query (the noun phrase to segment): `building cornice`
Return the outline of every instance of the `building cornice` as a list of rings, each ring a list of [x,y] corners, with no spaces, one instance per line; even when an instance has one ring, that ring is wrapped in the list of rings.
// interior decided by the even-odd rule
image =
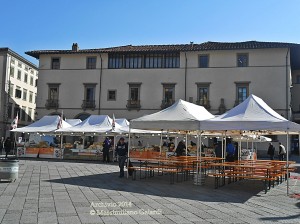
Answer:
[[[82,54],[115,53],[121,54],[128,53],[168,53],[195,51],[225,50],[231,50],[254,49],[279,48],[285,48],[300,47],[300,44],[293,43],[275,42],[248,41],[242,42],[213,42],[209,41],[204,43],[196,44],[192,43],[188,44],[159,45],[141,45],[137,46],[131,45],[121,46],[105,48],[92,49],[62,50],[36,50],[25,52],[26,54],[39,59],[40,55],[48,55],[71,54]]]
[[[38,69],[37,65],[34,64],[23,57],[9,48],[0,48],[0,53],[2,53],[3,52],[8,54],[19,60],[28,65],[37,71],[38,71]]]

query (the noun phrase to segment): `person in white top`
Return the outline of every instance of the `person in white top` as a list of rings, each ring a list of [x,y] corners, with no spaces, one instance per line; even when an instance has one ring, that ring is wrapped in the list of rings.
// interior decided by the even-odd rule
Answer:
[[[286,154],[286,150],[284,146],[283,146],[281,142],[279,142],[279,152],[278,156],[280,161],[284,161],[285,159]]]

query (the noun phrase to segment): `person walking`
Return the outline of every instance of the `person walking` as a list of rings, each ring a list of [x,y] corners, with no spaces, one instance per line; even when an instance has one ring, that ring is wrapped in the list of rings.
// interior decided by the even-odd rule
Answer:
[[[109,151],[111,147],[111,139],[108,137],[106,137],[103,143],[103,162],[105,162],[109,163],[110,162]]]
[[[226,149],[227,154],[226,159],[227,162],[234,162],[235,148],[231,141],[232,140],[228,140],[228,143]]]
[[[7,137],[4,143],[5,152],[6,154],[5,158],[7,158],[9,153],[10,153],[11,147],[11,141],[10,137]]]
[[[1,141],[0,145],[1,149],[1,154],[4,155],[4,151],[5,147],[4,149],[5,138],[3,137],[1,137]]]
[[[285,159],[286,154],[286,150],[284,146],[283,146],[281,142],[279,142],[279,152],[278,156],[280,161],[284,161]]]
[[[215,145],[215,153],[216,157],[222,158],[222,146],[220,142],[216,142],[218,143],[215,143],[214,147]]]
[[[118,155],[118,159],[120,171],[120,173],[119,177],[122,178],[124,177],[124,165],[127,157],[128,151],[128,144],[126,143],[125,142],[123,137],[121,137],[116,147],[116,154]]]
[[[269,143],[269,145],[267,153],[270,157],[270,160],[274,160],[275,148],[272,144],[273,143]]]

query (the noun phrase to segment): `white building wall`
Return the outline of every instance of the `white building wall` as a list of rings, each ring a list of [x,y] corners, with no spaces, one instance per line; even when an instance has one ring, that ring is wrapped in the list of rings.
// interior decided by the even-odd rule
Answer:
[[[19,105],[20,110],[26,106],[26,115],[25,119],[21,119],[21,113],[17,114],[19,115],[18,127],[23,126],[30,124],[32,121],[28,120],[28,108],[32,109],[31,116],[34,120],[35,108],[36,110],[35,97],[37,94],[37,89],[35,83],[38,78],[38,71],[36,67],[31,63],[14,52],[9,49],[2,49],[0,53],[0,61],[1,93],[1,114],[0,112],[1,120],[1,136],[8,135],[11,122],[14,118],[14,111],[15,105]],[[8,108],[7,103],[8,96],[7,94],[10,89],[9,85],[14,87],[11,90],[12,94],[9,95],[9,101],[12,106],[12,110],[11,115],[7,120],[6,116]],[[22,93],[21,98],[15,98],[15,92],[16,86],[20,86]],[[23,91],[25,88],[27,91],[27,99],[23,101]],[[17,79],[18,70],[22,71],[21,72],[21,80]],[[24,74],[27,73],[28,75],[27,83],[24,82]],[[13,66],[14,70],[14,76],[10,76],[10,71]],[[30,91],[32,94],[32,102],[29,102]],[[30,82],[31,77],[33,77],[33,82],[31,86]],[[21,67],[17,65],[21,62]]]
[[[205,54],[209,54],[210,59],[209,64],[210,68],[198,68],[198,55],[202,53],[195,52],[190,53],[188,61],[189,66],[188,73],[188,80],[189,86],[187,95],[193,97],[195,103],[197,96],[197,82],[210,82],[210,94],[209,94],[212,111],[216,112],[220,104],[220,99],[224,98],[227,109],[233,108],[236,98],[236,86],[235,82],[240,82],[249,81],[249,94],[254,94],[262,98],[272,107],[282,113],[284,113],[285,109],[286,96],[285,93],[286,74],[285,59],[285,49],[261,49],[263,50],[235,51],[224,51],[202,52]],[[238,53],[249,53],[249,67],[236,67],[236,57]]]
[[[5,111],[6,107],[5,103],[6,97],[5,93],[7,90],[6,91],[7,86],[6,81],[6,68],[4,62],[5,64],[5,57],[7,56],[0,54],[0,80],[1,84],[0,85],[1,90],[1,94],[0,109],[1,107],[0,114],[0,120],[3,122],[5,118]],[[0,128],[3,129],[4,127],[2,124]],[[2,131],[1,132],[2,134]]]
[[[175,88],[175,99],[184,99],[185,89],[184,81],[185,75],[185,52],[181,52],[180,57],[180,68],[166,69],[108,69],[108,54],[102,54],[79,54],[53,55],[40,55],[39,92],[37,101],[38,109],[38,117],[55,112],[55,110],[46,110],[45,105],[48,95],[48,83],[60,83],[59,90],[59,112],[63,111],[68,118],[72,118],[83,112],[81,105],[84,98],[84,87],[83,83],[97,83],[96,88],[96,110],[86,110],[85,113],[95,114],[99,114],[99,101],[100,75],[102,73],[101,96],[101,103],[100,114],[106,114],[111,115],[114,113],[116,117],[125,117],[129,119],[134,118],[160,110],[160,107],[163,96],[163,88],[162,83],[176,83]],[[187,60],[187,90],[186,101],[192,96],[194,104],[197,99],[197,82],[210,82],[210,91],[209,95],[210,99],[212,113],[217,113],[221,98],[224,98],[227,109],[231,109],[234,105],[236,98],[236,86],[235,82],[240,82],[249,81],[249,94],[254,94],[265,100],[271,107],[275,109],[281,114],[285,114],[286,100],[286,64],[285,66],[286,49],[258,49],[254,50],[230,50],[195,52],[186,52]],[[141,110],[127,110],[126,105],[129,95],[129,87],[128,83],[141,83],[140,94],[141,106]],[[249,66],[241,68],[236,67],[236,58],[238,53],[249,53]],[[209,68],[198,68],[198,54],[209,54]],[[86,56],[97,56],[97,69],[91,70],[86,70]],[[55,70],[51,69],[51,57],[61,57],[61,70]],[[117,90],[117,97],[116,101],[107,101],[108,90]],[[101,57],[103,68],[101,73]]]
[[[28,121],[28,116],[29,108],[33,110],[31,116],[34,121],[34,115],[36,110],[35,97],[37,93],[36,81],[38,78],[38,73],[37,69],[33,68],[32,65],[28,64],[23,61],[16,58],[11,55],[10,54],[8,62],[7,60],[8,76],[7,78],[9,81],[13,86],[12,95],[10,95],[10,102],[13,103],[12,112],[13,115],[14,111],[14,107],[15,105],[19,105],[20,109],[22,109],[22,107],[26,107],[26,118],[24,119],[19,119],[19,125],[22,126],[28,125],[32,121]],[[22,94],[20,99],[15,96],[15,91],[17,86],[21,87]],[[28,90],[27,91],[27,95],[26,100],[23,99],[24,89]],[[10,76],[10,70],[13,66],[14,68],[14,76]],[[22,71],[21,72],[21,79],[17,79],[18,70]],[[29,102],[30,92],[32,92],[32,102]],[[24,79],[26,73],[27,75],[27,81],[26,83]],[[19,61],[21,63],[21,67],[18,66]],[[15,62],[14,63],[10,60],[13,58]],[[19,114],[19,118],[21,118],[21,114]],[[31,78],[33,79],[32,84],[31,82]],[[14,119],[13,117],[10,119]]]

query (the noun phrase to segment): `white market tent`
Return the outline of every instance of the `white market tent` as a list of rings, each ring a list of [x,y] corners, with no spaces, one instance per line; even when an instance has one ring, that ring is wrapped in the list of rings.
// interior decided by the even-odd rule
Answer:
[[[103,133],[116,134],[129,133],[129,122],[125,118],[117,119],[115,121],[115,126],[113,130],[113,120],[107,115],[91,115],[90,117],[74,126],[66,128],[62,128],[55,131],[58,133],[60,133],[64,134],[69,133],[78,134],[82,135],[83,133],[86,134]],[[146,130],[135,129],[131,129],[131,133],[157,133],[159,132],[155,132]]]
[[[200,128],[200,123],[204,120],[210,119],[215,117],[203,107],[192,103],[187,102],[180,99],[171,106],[161,111],[148,115],[143,116],[139,118],[131,120],[130,125],[131,128],[139,128],[144,129],[159,130],[164,131],[162,130],[175,131],[198,131]],[[198,134],[197,146],[201,145],[201,137],[199,143],[199,136]],[[201,178],[201,165],[200,167],[200,180]],[[199,152],[197,149],[197,157],[199,156]],[[201,154],[200,156],[200,162],[201,160]],[[196,169],[198,170],[198,164]],[[162,144],[162,137],[161,142]],[[187,140],[187,134],[186,137]],[[197,175],[198,177],[198,171]]]
[[[81,121],[82,123],[81,119],[66,119],[65,121],[71,125],[72,126],[74,126],[80,123]]]
[[[127,119],[123,118],[117,118],[119,119],[115,119],[115,122],[121,126],[124,127],[129,127],[129,121]]]
[[[92,115],[87,118],[87,119],[72,127],[58,129],[56,132],[61,133],[103,133],[108,132],[112,130],[112,119],[107,115]],[[116,130],[122,127],[117,123],[116,122],[115,126]]]
[[[300,129],[300,125],[290,121],[281,116],[270,107],[260,98],[252,94],[245,101],[233,108],[227,112],[217,117],[201,122],[201,126],[200,129],[208,131],[209,130],[263,130],[282,131],[284,134],[286,131],[299,133]]]
[[[269,134],[287,134],[287,157],[287,162],[286,166],[289,167],[288,159],[289,145],[288,135],[292,133],[299,134],[300,130],[300,125],[290,121],[281,116],[270,107],[260,98],[252,94],[243,102],[237,106],[233,108],[227,112],[215,118],[202,122],[200,129],[203,130],[244,130],[248,131],[255,130],[265,130],[269,131]],[[289,183],[287,178],[287,195],[289,190]]]
[[[119,134],[125,133],[129,133],[129,132],[133,134],[149,134],[162,133],[159,131],[147,130],[141,129],[137,129],[131,128],[130,130],[130,123],[127,119],[123,118],[118,118],[120,119],[115,119],[115,122],[121,126],[122,127],[115,127],[115,129],[111,132],[116,133],[121,133]]]
[[[57,115],[53,115],[51,116],[45,116],[43,117],[39,120],[25,127],[13,129],[12,132],[27,133],[49,133],[54,132],[58,127],[61,119],[61,126],[65,128],[71,127],[71,125],[60,118],[61,117]]]
[[[180,99],[180,100],[176,101],[173,105],[161,111],[148,115],[143,116],[139,118],[131,120],[130,124],[131,128],[135,128],[155,130],[199,130],[200,126],[200,121],[213,118],[214,116],[203,107],[185,101]]]

